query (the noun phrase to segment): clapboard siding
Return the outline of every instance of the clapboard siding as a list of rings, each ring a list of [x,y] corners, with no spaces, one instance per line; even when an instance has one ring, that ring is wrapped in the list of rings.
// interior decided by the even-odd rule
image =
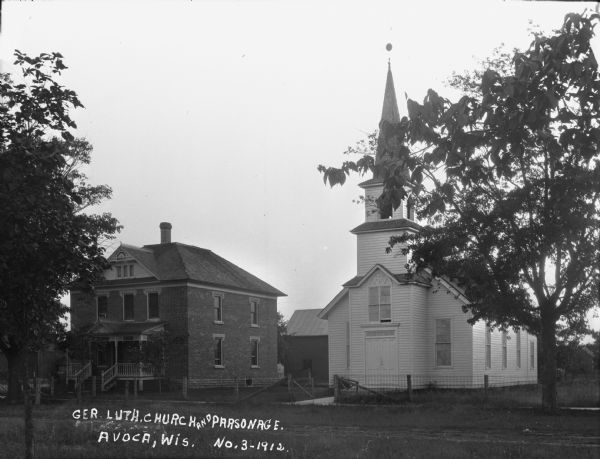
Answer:
[[[357,250],[358,254],[357,269],[358,275],[364,275],[376,264],[380,264],[388,269],[395,274],[406,272],[405,266],[407,261],[407,257],[401,253],[401,245],[396,245],[390,253],[386,253],[390,237],[394,235],[399,235],[400,233],[396,231],[384,231],[382,232],[365,233],[357,235]]]
[[[521,329],[521,367],[517,367],[517,333],[511,329],[507,331],[507,360],[506,365],[504,369],[502,354],[503,349],[502,342],[502,333],[498,328],[491,331],[491,368],[485,368],[485,325],[484,321],[479,321],[474,327],[473,351],[474,357],[474,376],[476,381],[482,381],[484,375],[488,375],[490,379],[490,384],[513,384],[519,382],[537,382],[537,338]],[[529,346],[532,341],[536,351],[534,357],[534,368],[530,368],[529,353]]]
[[[411,309],[411,318],[412,354],[413,355],[412,362],[411,374],[416,375],[425,375],[430,364],[431,357],[427,337],[427,288],[419,285],[411,285],[411,297],[410,301]]]
[[[451,383],[459,380],[455,378],[470,378],[472,374],[473,363],[472,346],[472,327],[466,320],[470,317],[462,311],[462,302],[442,286],[428,290],[428,301],[427,331],[429,357],[428,374],[432,377],[440,377],[440,383],[444,384],[444,376]],[[435,357],[436,330],[435,325],[436,319],[451,319],[451,365],[447,367],[437,367]]]
[[[366,370],[365,353],[365,335],[366,331],[377,329],[396,329],[396,346],[398,358],[398,371],[402,374],[409,373],[411,368],[411,316],[410,298],[412,285],[398,285],[382,272],[376,271],[362,286],[350,289],[349,293],[351,325],[351,363],[350,374],[358,376],[364,374]],[[391,286],[391,323],[370,323],[368,315],[368,287],[386,285]]]
[[[346,365],[347,360],[346,355],[346,340],[347,324],[349,321],[349,310],[348,295],[345,295],[333,309],[328,316],[328,336],[329,358],[329,376],[330,384],[333,383],[333,375],[347,375],[349,370]]]

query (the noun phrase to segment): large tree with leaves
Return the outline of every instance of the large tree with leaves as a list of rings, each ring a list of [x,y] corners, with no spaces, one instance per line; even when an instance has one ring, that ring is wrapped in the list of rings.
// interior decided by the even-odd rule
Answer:
[[[16,50],[15,65],[21,68],[20,84],[7,74],[0,75],[0,349],[8,360],[9,378],[9,398],[14,399],[19,396],[18,377],[29,377],[17,371],[19,362],[27,362],[26,353],[36,350],[62,331],[61,319],[68,310],[59,300],[76,278],[89,286],[105,264],[102,243],[107,238],[111,238],[118,229],[117,221],[109,214],[93,215],[86,208],[110,197],[111,191],[107,186],[91,186],[79,168],[89,163],[91,147],[86,141],[74,138],[71,132],[76,126],[69,113],[70,109],[82,106],[75,93],[61,86],[55,79],[65,67],[59,52],[30,57]]]
[[[541,338],[543,405],[548,411],[556,408],[556,342],[558,333],[583,333],[586,329],[586,313],[599,302],[600,290],[600,80],[597,62],[590,45],[594,27],[600,17],[595,14],[567,14],[561,29],[547,35],[537,33],[526,51],[513,53],[511,67],[502,73],[492,68],[482,72],[478,86],[454,103],[430,89],[422,104],[408,99],[408,116],[396,125],[382,124],[381,133],[388,141],[380,143],[377,165],[368,157],[346,162],[341,168],[320,168],[330,185],[341,183],[351,171],[362,173],[372,170],[384,180],[384,191],[377,204],[383,210],[397,207],[402,199],[415,199],[419,217],[431,223],[415,235],[391,238],[390,244],[404,244],[411,255],[411,269],[429,268],[436,275],[453,279],[462,286],[471,302],[472,321],[483,320],[500,327],[524,326]]]

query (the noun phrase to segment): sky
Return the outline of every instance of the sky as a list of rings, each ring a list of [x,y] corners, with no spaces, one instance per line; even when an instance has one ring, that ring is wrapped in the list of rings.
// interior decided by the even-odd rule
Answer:
[[[429,87],[444,95],[452,93],[443,83],[453,73],[472,68],[498,45],[526,48],[530,41],[530,21],[549,31],[560,26],[565,13],[596,8],[596,3],[488,1],[473,2],[291,1],[89,1],[3,2],[0,50],[3,71],[10,71],[14,48],[32,55],[55,51],[62,53],[68,68],[59,81],[76,92],[86,108],[71,113],[78,124],[75,136],[84,137],[95,147],[87,173],[92,183],[111,185],[114,196],[94,211],[112,213],[124,227],[117,241],[140,246],[160,242],[158,223],[166,220],[173,225],[172,240],[210,249],[289,295],[279,300],[279,308],[288,319],[294,309],[323,308],[356,272],[356,240],[349,231],[364,220],[364,208],[354,202],[360,194],[359,177],[352,177],[342,189],[325,187],[316,165],[339,165],[346,158],[342,152],[377,128],[381,113],[387,66],[390,58],[401,113],[405,112],[405,95],[420,101]]]

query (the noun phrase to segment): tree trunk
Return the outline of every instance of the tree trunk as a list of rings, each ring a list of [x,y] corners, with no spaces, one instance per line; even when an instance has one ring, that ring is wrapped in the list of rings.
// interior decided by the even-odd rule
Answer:
[[[16,403],[20,397],[21,393],[19,378],[23,371],[22,365],[23,361],[22,356],[22,352],[17,351],[5,352],[4,353],[7,360],[8,380],[8,401],[12,403]]]
[[[541,339],[542,372],[541,376],[542,388],[542,407],[544,411],[553,412],[557,410],[557,385],[556,381],[557,363],[556,323],[553,319],[553,315],[547,312],[545,314],[542,308],[541,319],[542,324]]]
[[[29,385],[29,364],[27,356],[25,359],[24,370],[23,372],[24,376],[23,394],[24,398],[24,416],[25,438],[25,459],[31,459],[34,457],[33,448],[33,426],[32,403]]]

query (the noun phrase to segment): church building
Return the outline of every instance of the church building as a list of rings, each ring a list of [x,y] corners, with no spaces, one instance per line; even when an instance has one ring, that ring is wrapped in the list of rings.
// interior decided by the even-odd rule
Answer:
[[[409,274],[406,269],[407,255],[402,254],[401,247],[395,246],[391,252],[386,251],[391,236],[418,232],[420,228],[412,208],[404,202],[389,215],[379,211],[375,202],[383,190],[383,180],[376,176],[360,184],[365,194],[365,221],[350,231],[357,236],[357,257],[356,276],[346,282],[339,293],[319,312],[319,317],[328,321],[329,380],[331,385],[334,375],[349,377],[368,387],[406,387],[406,375],[411,375],[413,387],[482,387],[486,374],[490,385],[532,384],[537,382],[537,338],[522,329],[504,332],[488,328],[482,320],[471,326],[467,321],[472,316],[461,309],[470,301],[453,282],[423,274]],[[391,123],[398,123],[400,119],[391,70],[388,66],[381,121],[378,152],[375,163],[383,161],[381,154],[384,136],[380,133]]]

